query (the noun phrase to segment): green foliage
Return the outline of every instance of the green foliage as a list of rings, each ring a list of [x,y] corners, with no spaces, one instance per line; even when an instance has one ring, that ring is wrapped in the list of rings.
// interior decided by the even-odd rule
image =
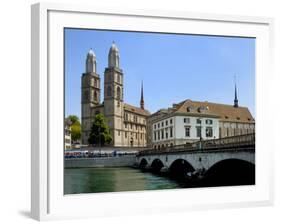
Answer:
[[[69,115],[67,119],[71,121],[71,126],[70,124],[71,131],[71,135],[72,141],[76,142],[76,141],[80,140],[81,136],[81,125],[79,119],[76,115]]]
[[[71,122],[73,124],[77,122],[79,122],[80,124],[79,118],[75,115],[69,115],[67,119],[69,119]]]
[[[100,113],[95,116],[91,129],[90,135],[88,139],[89,144],[99,145],[100,143],[103,147],[104,144],[109,144],[112,140],[112,138],[109,132],[109,127],[105,118],[103,114]]]
[[[73,141],[75,141],[80,140],[81,136],[81,125],[79,121],[78,121],[74,123],[70,126],[71,128],[71,137]]]

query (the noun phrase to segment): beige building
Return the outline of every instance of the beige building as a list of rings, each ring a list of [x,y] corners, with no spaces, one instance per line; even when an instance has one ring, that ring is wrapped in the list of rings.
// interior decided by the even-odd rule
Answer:
[[[200,140],[200,138],[204,140],[246,134],[255,132],[255,121],[247,107],[239,107],[235,86],[235,96],[234,105],[219,104],[205,101],[203,102],[188,100],[175,104],[170,108],[160,110],[150,116],[148,120],[148,145],[154,148],[158,148],[189,143]]]
[[[120,66],[120,62],[119,51],[114,42],[109,50],[108,59],[108,66],[105,70],[104,75],[104,100],[101,104],[100,99],[101,92],[100,77],[96,70],[96,56],[91,49],[87,55],[86,64],[86,70],[81,79],[82,85],[81,92],[82,90],[81,98],[82,116],[82,144],[88,144],[88,140],[92,123],[96,114],[101,113],[106,117],[110,129],[110,133],[113,140],[111,145],[118,147],[122,146],[127,147],[146,147],[147,143],[147,118],[150,113],[144,108],[143,89],[143,85],[141,88],[141,94],[140,107],[137,107],[124,103],[124,85],[123,87],[124,80],[124,74]]]

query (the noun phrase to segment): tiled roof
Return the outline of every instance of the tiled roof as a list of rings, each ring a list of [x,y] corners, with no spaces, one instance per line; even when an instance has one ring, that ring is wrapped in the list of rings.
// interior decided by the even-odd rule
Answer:
[[[208,101],[202,102],[198,101],[186,100],[174,106],[176,108],[175,113],[181,113],[202,114],[206,113],[207,115],[211,114],[219,116],[220,120],[222,121],[250,123],[254,123],[255,121],[247,107],[235,107],[232,105],[221,104],[209,102]]]
[[[138,107],[137,107],[124,103],[124,110],[135,113],[141,115],[146,116],[150,115],[150,112],[144,109],[142,109]]]

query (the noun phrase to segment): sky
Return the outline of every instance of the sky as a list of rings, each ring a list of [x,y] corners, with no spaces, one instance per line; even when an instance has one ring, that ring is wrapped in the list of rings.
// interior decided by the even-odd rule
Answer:
[[[246,106],[255,117],[255,38],[249,38],[193,35],[181,34],[172,34],[94,30],[65,28],[65,115],[75,114],[80,118],[81,110],[81,77],[85,69],[86,56],[91,47],[96,55],[97,61],[97,71],[101,79],[101,101],[103,101],[103,87],[104,71],[108,64],[108,53],[113,40],[118,47],[120,55],[120,66],[124,74],[124,101],[135,106],[140,106],[141,83],[143,80],[145,108],[153,113],[162,108],[171,107],[173,103],[177,103],[187,99],[227,104],[233,105],[234,95],[234,84],[236,79],[238,94],[239,106]]]

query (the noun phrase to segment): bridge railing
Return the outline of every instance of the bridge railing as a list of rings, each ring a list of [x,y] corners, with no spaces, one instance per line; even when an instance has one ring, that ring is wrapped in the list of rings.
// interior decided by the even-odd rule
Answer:
[[[161,153],[176,152],[192,151],[205,150],[215,150],[239,148],[243,149],[244,148],[255,145],[255,133],[250,133],[252,134],[249,134],[234,136],[217,139],[215,139],[199,141],[192,143],[188,144],[171,146],[163,148],[157,149],[147,149],[139,152],[138,155]]]

